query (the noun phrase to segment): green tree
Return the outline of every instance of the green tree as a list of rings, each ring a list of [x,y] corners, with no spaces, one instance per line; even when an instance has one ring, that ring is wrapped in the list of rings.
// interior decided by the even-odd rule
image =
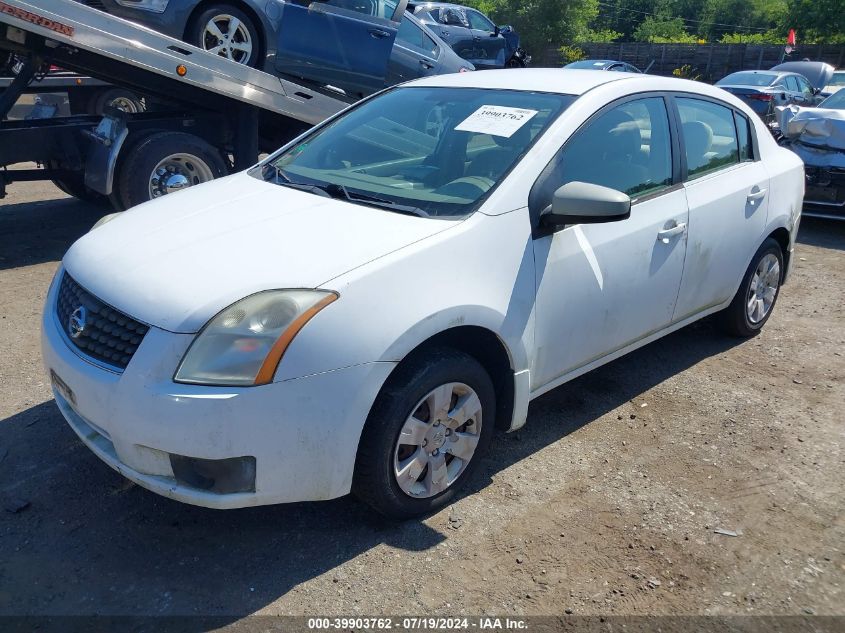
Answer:
[[[679,17],[660,17],[648,16],[637,28],[634,33],[634,38],[638,41],[664,43],[695,43],[699,40],[697,37],[688,33],[685,28],[683,20]]]
[[[788,5],[783,25],[784,29],[795,28],[797,32],[799,45],[803,42],[834,43],[845,43],[845,10],[841,0],[788,0]]]
[[[539,57],[551,46],[558,46],[577,41],[583,41],[589,30],[589,25],[598,15],[598,0],[466,0],[465,4],[479,9],[500,25],[511,24],[520,35],[522,44],[532,54]]]

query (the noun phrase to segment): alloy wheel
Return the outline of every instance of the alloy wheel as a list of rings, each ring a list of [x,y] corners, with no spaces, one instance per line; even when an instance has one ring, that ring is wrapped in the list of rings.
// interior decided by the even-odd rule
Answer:
[[[247,64],[251,58],[254,45],[249,30],[241,20],[234,16],[226,14],[215,15],[207,24],[203,32],[201,42],[204,49],[211,53],[216,54],[241,64]]]

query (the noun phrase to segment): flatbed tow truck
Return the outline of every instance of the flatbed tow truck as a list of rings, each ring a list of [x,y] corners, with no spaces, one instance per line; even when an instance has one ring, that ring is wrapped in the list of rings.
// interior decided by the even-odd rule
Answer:
[[[253,165],[262,151],[272,151],[356,100],[340,92],[282,78],[239,64],[73,0],[0,0],[0,51],[10,51],[25,60],[23,66],[0,95],[0,198],[5,195],[5,185],[15,181],[52,180],[66,193],[91,202],[108,202],[119,210]],[[169,105],[161,110],[133,113],[107,107],[105,115],[82,115],[20,121],[7,119],[13,106],[50,64],[95,80],[148,95]],[[37,169],[8,168],[18,163],[37,163]]]

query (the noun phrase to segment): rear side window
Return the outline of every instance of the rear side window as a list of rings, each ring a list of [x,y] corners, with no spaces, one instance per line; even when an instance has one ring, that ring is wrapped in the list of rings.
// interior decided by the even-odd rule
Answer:
[[[397,40],[418,50],[423,51],[429,55],[435,55],[437,48],[435,42],[418,26],[406,17],[402,19],[397,35]]]
[[[688,179],[692,179],[739,162],[739,154],[736,126],[732,109],[712,102],[690,98],[677,98],[676,101],[681,119],[688,174]]]
[[[738,138],[739,154],[739,162],[754,161],[753,147],[751,141],[750,126],[750,122],[746,117],[736,112],[734,112]]]

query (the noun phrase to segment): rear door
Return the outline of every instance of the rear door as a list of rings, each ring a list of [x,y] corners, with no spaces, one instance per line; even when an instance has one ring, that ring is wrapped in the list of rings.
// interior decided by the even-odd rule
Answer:
[[[389,61],[401,18],[407,5],[407,0],[392,1],[388,0],[292,0],[284,4],[278,30],[277,51],[275,62],[276,70],[280,73],[339,88],[355,96],[370,94],[384,87],[386,81]]]
[[[466,14],[473,37],[476,59],[472,61],[483,67],[503,67],[505,62],[506,39],[499,34],[494,24],[482,14],[472,9],[467,9]]]
[[[397,34],[390,62],[388,76],[388,84],[392,85],[428,75],[436,74],[439,51],[439,46],[425,31],[420,24],[415,23],[407,13],[403,18]]]
[[[684,148],[681,155],[685,162],[685,189],[689,206],[688,244],[683,276],[673,321],[683,320],[699,312],[726,302],[732,298],[753,255],[762,241],[769,201],[769,177],[756,149],[753,126],[746,116],[721,102],[686,95],[675,98],[680,119]]]

